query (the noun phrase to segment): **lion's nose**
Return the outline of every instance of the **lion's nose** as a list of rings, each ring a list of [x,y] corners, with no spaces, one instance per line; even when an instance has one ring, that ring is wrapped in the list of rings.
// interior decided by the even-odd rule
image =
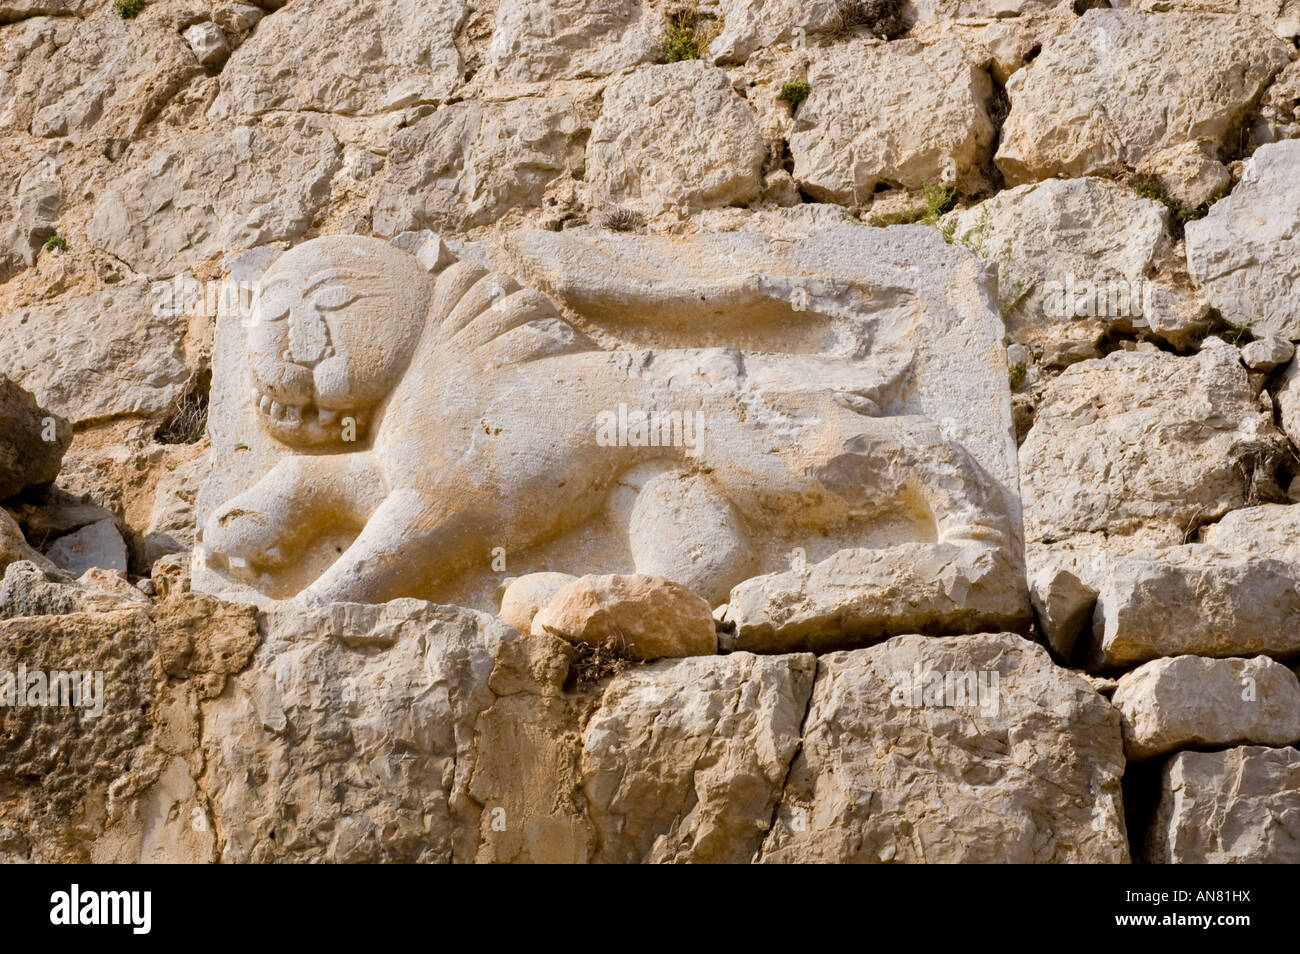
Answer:
[[[295,309],[290,317],[288,358],[295,363],[312,369],[320,362],[333,355],[328,326],[322,317],[315,310]]]

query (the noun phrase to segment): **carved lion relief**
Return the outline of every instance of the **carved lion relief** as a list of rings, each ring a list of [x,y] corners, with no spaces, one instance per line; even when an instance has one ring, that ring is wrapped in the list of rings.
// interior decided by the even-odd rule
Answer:
[[[213,439],[217,474],[207,487],[196,587],[255,599],[378,602],[408,595],[488,607],[504,576],[536,571],[652,573],[680,581],[717,605],[742,581],[847,549],[931,542],[1018,553],[1020,525],[1004,479],[991,472],[953,434],[953,419],[898,412],[917,388],[918,304],[904,301],[874,322],[821,305],[836,295],[766,274],[729,309],[727,321],[752,323],[733,347],[706,338],[705,318],[689,331],[698,289],[669,291],[666,304],[608,299],[609,318],[561,277],[552,298],[501,273],[457,258],[434,236],[414,253],[375,238],[334,236],[311,240],[281,255],[264,273],[255,312],[245,328],[225,328],[218,350]],[[662,348],[635,339],[655,337],[655,317],[663,317]],[[620,335],[619,314],[646,327]]]

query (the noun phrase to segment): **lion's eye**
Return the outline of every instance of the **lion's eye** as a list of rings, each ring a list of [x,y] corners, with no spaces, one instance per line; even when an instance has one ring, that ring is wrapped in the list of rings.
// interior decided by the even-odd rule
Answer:
[[[261,321],[272,322],[283,320],[290,314],[290,305],[288,299],[282,295],[262,295],[258,302],[258,309]]]
[[[362,296],[341,285],[333,285],[325,288],[316,293],[312,301],[318,309],[325,311],[333,311],[341,309],[349,305]]]

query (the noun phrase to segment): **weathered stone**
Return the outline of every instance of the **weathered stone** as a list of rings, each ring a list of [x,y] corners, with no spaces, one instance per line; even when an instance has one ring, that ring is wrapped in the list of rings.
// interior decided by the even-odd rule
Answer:
[[[17,383],[0,373],[0,500],[7,499],[30,487],[51,483],[57,477],[62,460],[72,440],[71,429],[66,420],[41,408],[34,397]],[[3,323],[0,323],[0,341],[4,340]]]
[[[605,91],[601,115],[592,128],[587,148],[587,175],[594,202],[628,206],[643,214],[656,215],[674,208],[689,211],[716,206],[743,205],[757,198],[761,189],[760,173],[767,151],[750,107],[733,89],[726,73],[697,60],[643,68],[613,83]]]
[[[1300,617],[1300,561],[1293,555],[1246,554],[1221,548],[1194,544],[1108,556],[1092,584],[1099,590],[1089,654],[1089,663],[1102,668],[1133,665],[1157,657],[1188,653],[1216,657],[1263,654],[1285,657],[1300,652],[1300,631],[1294,624]]]
[[[1249,326],[1256,335],[1273,334],[1300,340],[1300,143],[1295,141],[1261,146],[1247,163],[1245,175],[1229,196],[1214,205],[1205,218],[1187,224],[1187,260],[1192,276],[1203,286],[1212,305],[1232,324]]]
[[[771,862],[1126,862],[1128,858],[1120,784],[1124,765],[1119,713],[1083,679],[1052,664],[1046,650],[1011,634],[942,638],[902,636],[867,650],[821,656],[802,746],[790,773],[760,860]]]
[[[793,176],[803,191],[820,200],[855,205],[867,203],[879,184],[914,189],[941,181],[951,181],[963,191],[978,191],[984,184],[981,166],[987,159],[996,132],[988,112],[993,89],[988,74],[969,59],[959,43],[950,39],[925,48],[915,41],[903,40],[886,44],[860,40],[817,50],[807,74],[811,94],[799,107],[789,148],[794,160]],[[890,76],[888,84],[879,82],[880,76]]]
[[[215,67],[225,62],[231,52],[230,43],[219,26],[212,22],[202,22],[194,25],[186,29],[183,35],[199,63],[206,67]]]
[[[1294,748],[1269,748],[1247,746],[1216,752],[1179,752],[1164,765],[1160,800],[1146,843],[1146,861],[1157,864],[1246,863],[1300,864],[1300,751]]]
[[[217,115],[248,117],[272,111],[310,111],[363,115],[448,100],[464,78],[464,64],[455,41],[469,14],[469,7],[460,0],[391,0],[381,4],[357,3],[352,0],[300,0],[266,20],[230,59],[222,73],[222,89],[213,108]]]
[[[520,0],[499,5],[488,55],[501,79],[530,82],[586,76],[603,76],[649,60],[657,53],[657,31],[661,29],[662,15],[641,0]]]
[[[1270,480],[1270,465],[1282,454],[1270,413],[1260,407],[1236,348],[1212,337],[1195,356],[1178,357],[1155,350],[1114,352],[1105,358],[1076,363],[1047,384],[1036,410],[1035,422],[1020,449],[1021,489],[1024,501],[1026,539],[1032,542],[1062,540],[1076,534],[1140,535],[1149,545],[1181,543],[1188,531],[1248,502]]]
[[[888,635],[919,631],[935,633],[973,632],[1000,627],[1025,627],[1030,613],[1023,581],[995,544],[985,547],[917,543],[878,549],[841,550],[827,559],[806,568],[752,578],[733,588],[724,619],[735,627],[737,649],[761,652],[820,651],[868,644]]]
[[[532,620],[531,633],[535,636],[549,635],[595,647],[608,646],[633,658],[646,660],[715,654],[717,650],[716,630],[709,604],[680,584],[646,575],[585,576],[564,587]]]
[[[995,161],[1010,186],[1056,176],[1069,177],[1122,172],[1154,154],[1186,141],[1204,140],[1226,157],[1232,151],[1234,136],[1270,81],[1288,63],[1287,46],[1254,20],[1195,13],[1146,14],[1131,10],[1089,9],[1068,34],[1048,42],[1034,61],[1007,81],[1011,106]]]
[[[112,520],[101,520],[57,539],[46,554],[52,563],[78,577],[94,567],[127,573],[127,549],[124,541]]]
[[[540,206],[548,184],[582,165],[582,144],[586,128],[577,114],[578,104],[570,98],[539,99],[526,97],[500,104],[465,102],[450,105],[398,132],[390,143],[385,168],[371,194],[374,232],[387,236],[425,228],[456,231],[491,223],[513,210],[526,210]]]
[[[62,616],[81,613],[97,614],[149,605],[149,599],[115,574],[111,574],[112,580],[89,573],[77,581],[42,557],[38,560],[11,563],[0,581],[0,619],[31,616]]]
[[[1261,99],[1257,115],[1251,130],[1251,140],[1256,146],[1300,137],[1300,59],[1291,63],[1280,73]]]
[[[839,30],[846,25],[842,11],[845,6],[844,0],[722,0],[719,4],[721,27],[717,35],[709,41],[708,57],[716,63],[742,63],[757,50],[777,44],[798,41],[811,35]]]
[[[651,862],[744,863],[753,859],[772,820],[786,774],[801,741],[801,728],[818,662],[810,655],[766,657],[740,653],[722,657],[670,660],[630,670],[611,679],[600,697],[599,708],[583,732],[580,771],[598,851],[592,860],[609,863]]]
[[[1197,747],[1222,747],[1245,744],[1284,746],[1300,741],[1300,681],[1288,668],[1262,655],[1253,659],[1211,659],[1190,655],[1152,661],[1121,677],[1112,701],[1122,713],[1126,753],[1129,759],[1145,759],[1177,749]]]
[[[1039,627],[1051,648],[1067,662],[1071,659],[1078,638],[1090,624],[1097,597],[1097,591],[1084,583],[1072,572],[1059,566],[1041,565],[1029,575],[1029,594]]]
[[[29,561],[43,571],[56,571],[54,565],[28,544],[19,525],[7,510],[0,509],[0,574],[4,573],[9,566],[20,561]]]
[[[1141,198],[1125,185],[1101,179],[1053,179],[1004,191],[969,209],[951,214],[943,222],[954,238],[999,265],[999,292],[1012,341],[1029,345],[1050,366],[1099,355],[1098,342],[1109,332],[1149,332],[1182,348],[1208,327],[1208,306],[1202,298],[1188,291],[1184,265],[1169,234],[1170,214],[1159,202]]]
[[[1300,507],[1280,504],[1266,504],[1231,511],[1218,522],[1207,527],[1202,532],[1202,543],[1240,552],[1284,556],[1287,549],[1300,547]]]
[[[1300,362],[1293,362],[1282,375],[1282,384],[1275,395],[1280,425],[1294,445],[1300,447]]]
[[[27,671],[89,673],[79,700],[69,707],[5,706],[0,711],[5,823],[22,832],[21,860],[38,862],[214,862],[214,830],[196,779],[203,762],[191,759],[198,746],[199,700],[219,696],[228,676],[246,665],[258,638],[250,610],[189,597],[169,603],[165,611],[146,607],[0,621],[0,672],[11,673],[21,664]],[[25,563],[10,567],[7,579]]]
[[[149,277],[173,276],[226,252],[299,238],[311,225],[328,196],[330,182],[342,159],[339,145],[320,117],[306,115],[264,120],[261,124],[218,128],[211,135],[160,148],[141,163],[110,182],[101,195],[87,230],[91,241]]]
[[[557,594],[577,578],[570,574],[550,572],[528,574],[514,579],[506,586],[502,596],[498,617],[517,631],[524,634],[530,633],[534,617],[554,599]]]
[[[520,637],[502,623],[473,611],[400,600],[380,606],[336,605],[314,610],[282,608],[261,617],[262,642],[249,669],[235,677],[225,694],[203,705],[204,786],[216,817],[221,855],[227,861],[429,862],[472,859],[480,808],[465,796],[474,761],[475,719],[494,700],[488,682],[502,644]]]
[[[199,490],[211,467],[210,458],[205,454],[197,456],[164,474],[157,487],[148,526],[143,535],[144,563],[151,565],[165,555],[188,552],[194,545],[197,528],[194,507]]]
[[[30,110],[30,131],[34,136],[79,139],[89,136],[129,140],[139,135],[186,83],[202,71],[187,43],[161,18],[147,16],[128,21],[114,14],[111,9],[103,9],[77,22],[73,34],[39,71],[24,71],[18,79],[15,97]]]
[[[147,284],[130,284],[59,299],[0,316],[0,374],[6,374],[34,393],[42,406],[76,424],[129,415],[164,417],[183,395],[191,373],[185,362],[186,317],[158,308]]]
[[[1295,346],[1287,339],[1276,336],[1268,336],[1251,342],[1241,348],[1243,361],[1250,370],[1268,373],[1291,361],[1295,353]]]
[[[1193,210],[1216,200],[1227,193],[1232,184],[1232,177],[1227,168],[1217,157],[1217,150],[1214,144],[1204,141],[1196,141],[1176,144],[1145,157],[1136,164],[1136,173],[1153,177],[1174,200],[1178,201],[1186,209]]]
[[[38,251],[47,240],[55,234],[55,225],[64,200],[62,183],[55,161],[49,157],[41,157],[18,177],[14,196],[0,195],[0,245],[0,282],[5,281],[23,268],[34,265]]]

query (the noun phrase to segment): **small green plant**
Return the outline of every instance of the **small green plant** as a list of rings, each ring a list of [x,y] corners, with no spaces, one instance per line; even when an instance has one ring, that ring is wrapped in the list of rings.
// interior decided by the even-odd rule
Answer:
[[[939,227],[946,242],[958,245],[967,249],[983,259],[988,257],[988,239],[992,229],[992,225],[989,210],[987,206],[982,209],[981,213],[974,226],[959,236],[956,233],[956,223],[953,219]]]
[[[870,224],[879,227],[886,227],[890,225],[919,223],[925,225],[936,226],[940,217],[955,206],[958,196],[955,186],[940,186],[936,184],[928,184],[923,187],[924,204],[897,212],[870,216]]]
[[[1220,334],[1221,339],[1233,345],[1238,345],[1244,337],[1248,335],[1262,317],[1262,316],[1248,318],[1245,322],[1238,324],[1224,321],[1228,326],[1228,330]]]
[[[1034,283],[1028,282],[1022,278],[1018,278],[1009,284],[1009,289],[1000,288],[1000,309],[1004,322],[1016,313],[1033,289]],[[1000,280],[1010,275],[1012,263],[1012,249],[1008,248],[1000,264],[999,275]]]
[[[661,43],[660,62],[671,63],[689,60],[700,59],[706,50],[712,38],[712,30],[705,26],[698,12],[693,9],[684,9],[670,13],[666,16],[665,33]]]
[[[1203,204],[1197,207],[1188,207],[1173,197],[1158,179],[1149,175],[1139,175],[1130,180],[1130,186],[1138,196],[1160,202],[1170,209],[1178,223],[1182,224],[1202,218],[1208,213],[1209,204]]]
[[[1027,362],[1021,361],[1009,366],[1008,373],[1010,386],[1013,390],[1019,388],[1024,381],[1027,373]]]
[[[778,99],[788,102],[792,110],[798,106],[810,94],[810,84],[806,81],[799,80],[783,83]]]
[[[134,19],[144,10],[147,5],[147,0],[115,0],[114,9],[118,16],[124,19]]]
[[[48,252],[60,252],[66,249],[67,245],[66,240],[57,234],[54,234],[47,239],[43,246],[43,251]]]

